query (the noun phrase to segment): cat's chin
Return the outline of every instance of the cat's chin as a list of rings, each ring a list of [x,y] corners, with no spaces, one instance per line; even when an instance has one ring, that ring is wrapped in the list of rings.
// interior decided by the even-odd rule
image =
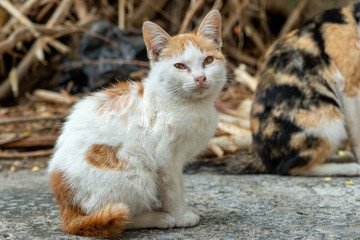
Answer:
[[[203,86],[197,86],[193,91],[193,92],[201,95],[209,90],[210,87],[208,86],[201,85]]]

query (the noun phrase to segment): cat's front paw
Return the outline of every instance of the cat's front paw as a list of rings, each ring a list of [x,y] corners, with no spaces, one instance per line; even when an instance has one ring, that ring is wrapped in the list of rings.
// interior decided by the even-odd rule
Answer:
[[[195,226],[199,223],[200,219],[200,217],[196,212],[195,210],[191,208],[187,208],[187,209],[184,214],[181,215],[177,217],[175,217],[176,223],[176,227],[191,227]]]
[[[170,214],[166,213],[161,213],[161,214],[157,220],[156,225],[156,227],[162,229],[171,228],[175,227],[176,221]]]

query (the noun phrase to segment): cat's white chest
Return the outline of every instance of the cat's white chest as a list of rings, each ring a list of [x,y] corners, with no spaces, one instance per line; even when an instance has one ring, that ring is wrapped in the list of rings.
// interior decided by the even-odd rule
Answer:
[[[209,109],[208,111],[198,112],[190,112],[174,111],[170,113],[168,112],[158,112],[156,119],[153,119],[149,127],[147,136],[148,146],[153,149],[157,156],[157,157],[162,156],[166,162],[168,159],[179,158],[179,161],[187,161],[192,157],[202,150],[203,150],[210,138],[213,136],[216,126],[217,115],[214,109]]]

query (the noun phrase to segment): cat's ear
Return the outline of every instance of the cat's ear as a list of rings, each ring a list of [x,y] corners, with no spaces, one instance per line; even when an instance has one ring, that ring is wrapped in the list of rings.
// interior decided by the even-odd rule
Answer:
[[[219,49],[222,47],[221,28],[221,15],[219,11],[215,9],[211,11],[207,14],[203,20],[200,25],[197,33],[202,35],[212,40],[217,48]]]
[[[161,27],[154,23],[149,21],[147,21],[143,23],[142,31],[149,59],[153,62],[157,61],[158,58],[162,49],[167,46],[171,38]]]

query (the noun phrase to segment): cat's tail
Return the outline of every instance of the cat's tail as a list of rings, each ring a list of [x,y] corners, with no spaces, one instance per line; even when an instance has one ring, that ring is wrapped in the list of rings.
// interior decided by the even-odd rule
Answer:
[[[73,208],[67,208],[63,209],[62,214],[62,229],[66,232],[72,234],[90,237],[103,238],[112,238],[118,236],[122,232],[123,232],[129,220],[129,210],[127,206],[121,203],[119,204],[111,204],[102,209],[96,213],[89,215],[85,215],[80,212],[79,209]]]
[[[240,152],[235,154],[224,157],[220,159],[216,158],[211,159],[205,158],[207,159],[200,159],[190,164],[185,168],[185,172],[190,173],[194,173],[204,171],[210,172],[214,172],[228,174],[248,174],[263,173],[267,173],[266,167],[262,162],[260,158],[254,153],[244,152]]]

